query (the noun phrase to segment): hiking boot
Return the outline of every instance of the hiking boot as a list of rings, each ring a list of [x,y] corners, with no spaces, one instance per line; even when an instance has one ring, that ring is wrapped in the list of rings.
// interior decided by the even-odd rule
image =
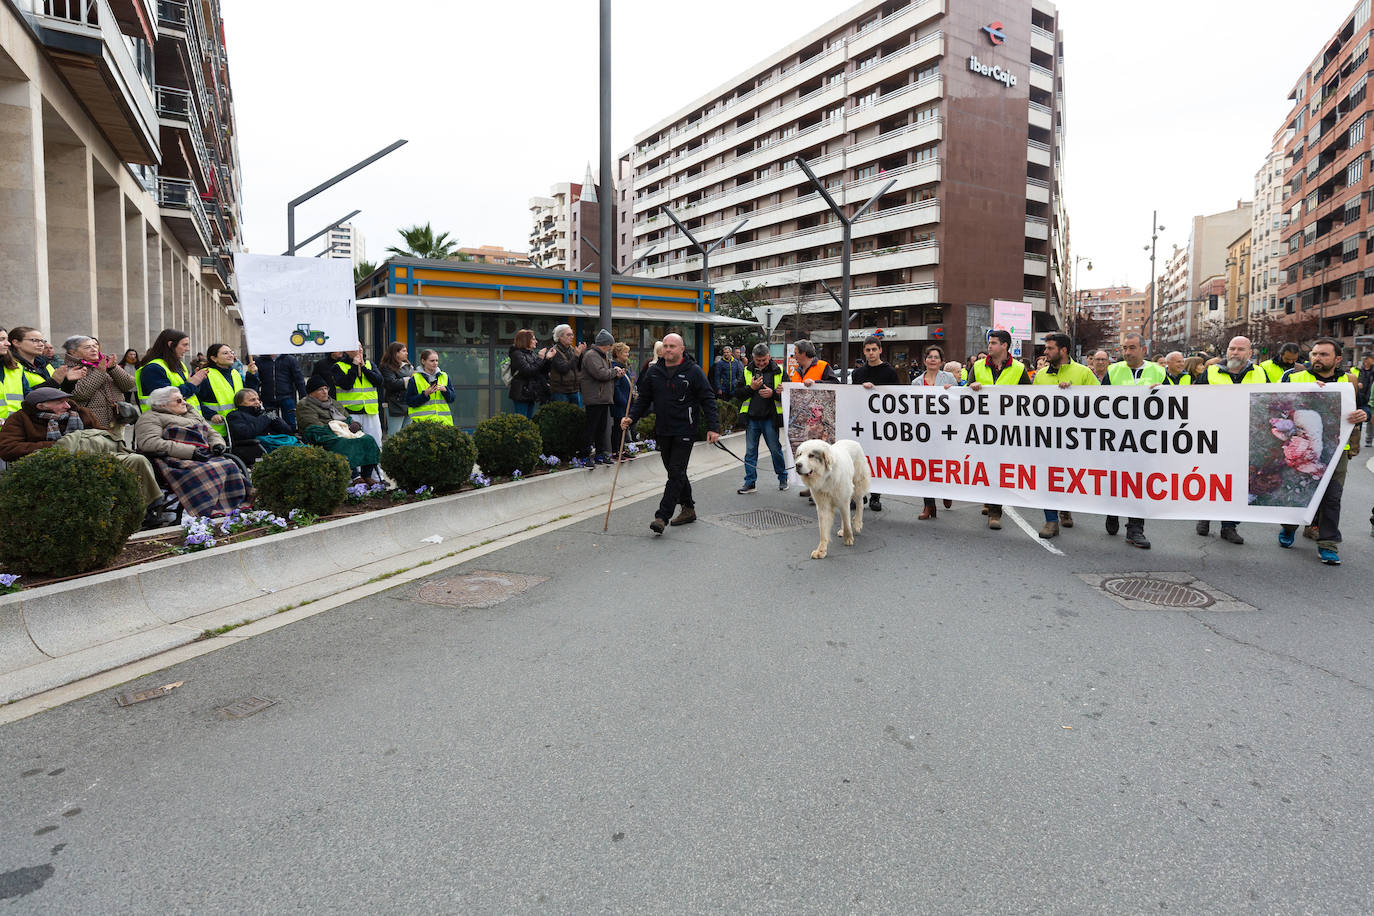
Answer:
[[[1105,529],[1108,534],[1112,536],[1116,536],[1120,529],[1120,521],[1118,516],[1107,516],[1105,520]]]
[[[1059,535],[1060,523],[1052,521],[1046,521],[1039,532],[1040,539],[1050,539]],[[991,517],[988,525],[991,527]]]
[[[693,507],[683,507],[677,516],[670,521],[671,526],[678,526],[687,524],[697,521],[697,516]]]
[[[1324,548],[1319,548],[1318,552],[1322,563],[1326,565],[1337,566],[1342,564],[1338,553],[1335,548]]]
[[[1125,541],[1129,546],[1149,550],[1152,544],[1144,534],[1143,529],[1134,529],[1128,527]]]
[[[662,535],[666,527],[665,523],[662,519],[656,518],[650,523],[649,528],[657,535]]]
[[[1059,513],[1060,519],[1060,525],[1066,529],[1074,528],[1074,521],[1071,512],[1067,511],[1062,511]]]
[[[982,507],[981,512],[982,515],[986,516],[990,513],[988,507],[985,503]],[[1374,524],[1374,518],[1372,518],[1370,523]]]
[[[876,512],[881,512],[882,510],[881,498],[879,494],[873,494],[869,496],[867,504],[869,511]]]
[[[1001,517],[1001,513],[990,510],[988,512],[988,520],[987,524],[989,529],[994,530],[1001,530],[1002,526]]]
[[[1198,521],[1195,528],[1196,532],[1199,536],[1208,536],[1210,532],[1210,521]]]
[[[952,508],[953,502],[951,499],[943,499],[942,501],[944,508],[948,509]]]
[[[1244,538],[1240,535],[1235,527],[1226,526],[1222,528],[1220,534],[1220,538],[1225,541],[1238,545],[1244,545]]]
[[[750,495],[757,492],[756,486],[752,484],[748,484],[739,488],[736,494],[743,495]]]
[[[1278,543],[1280,547],[1287,549],[1293,546],[1295,539],[1295,530],[1283,525],[1278,535]]]

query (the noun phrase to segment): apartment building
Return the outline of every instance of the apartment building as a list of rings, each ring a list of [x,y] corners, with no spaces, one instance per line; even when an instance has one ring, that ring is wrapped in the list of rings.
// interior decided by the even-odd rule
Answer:
[[[1129,295],[1123,296],[1118,300],[1119,308],[1119,342],[1123,341],[1128,334],[1145,334],[1145,324],[1149,309],[1148,290],[1144,292],[1132,290]]]
[[[1190,222],[1190,234],[1186,246],[1175,249],[1166,265],[1156,323],[1160,330],[1154,337],[1189,345],[1205,320],[1214,317],[1210,307],[1210,296],[1214,294],[1212,279],[1221,276],[1223,294],[1229,246],[1252,224],[1253,202],[1238,201],[1235,208],[1208,215],[1194,216]]]
[[[500,246],[490,245],[483,245],[479,247],[458,248],[458,253],[462,259],[475,263],[528,267],[532,266],[528,253],[508,250]]]
[[[129,345],[143,350],[160,329],[171,326],[188,331],[197,347],[239,337],[231,257],[241,239],[240,174],[233,104],[219,0],[8,0],[0,3],[0,199],[5,203],[0,226],[0,324],[39,326],[55,341],[74,333],[92,333],[113,353]]]
[[[1248,320],[1250,313],[1250,280],[1251,274],[1252,230],[1247,228],[1228,248],[1225,264],[1226,268],[1224,295],[1226,302],[1224,321],[1229,325],[1235,325]]]
[[[1062,327],[1066,313],[1066,227],[1061,194],[1063,147],[1063,44],[1055,7],[1044,0],[1007,0],[990,9],[971,0],[864,0],[634,137],[632,246],[646,276],[706,282],[718,293],[747,289],[789,312],[780,329],[817,340],[833,358],[839,336],[839,308],[825,289],[840,290],[842,228],[796,161],[801,156],[850,216],[890,180],[895,183],[853,228],[851,329],[884,328],[894,359],[917,352],[925,341],[942,340],[959,356],[982,348],[993,298],[1032,302],[1036,333]],[[742,219],[745,227],[710,255],[710,275],[704,278],[702,259],[664,211],[671,210],[704,245],[721,239]]]
[[[576,183],[565,182],[553,185],[548,196],[529,198],[532,221],[528,254],[534,266],[551,270],[573,270],[574,254],[570,243],[572,210],[580,206],[583,186]]]
[[[331,229],[326,234],[326,248],[321,256],[330,258],[347,259],[356,268],[359,263],[366,260],[365,240],[361,231],[351,220]]]
[[[1108,287],[1079,290],[1075,297],[1077,316],[1080,321],[1086,317],[1103,330],[1102,339],[1099,343],[1110,349],[1119,346],[1122,337],[1128,333],[1141,331],[1148,308],[1146,294],[1127,286],[1112,286]]]
[[[1368,314],[1374,303],[1374,235],[1369,211],[1374,204],[1374,183],[1371,179],[1370,110],[1373,103],[1368,94],[1371,0],[1361,0],[1317,51],[1313,61],[1299,77],[1289,97],[1294,105],[1282,127],[1292,134],[1286,146],[1285,200],[1289,222],[1283,234],[1281,254],[1282,284],[1279,291],[1286,313],[1316,313],[1321,334],[1337,337],[1348,346],[1371,331]]]
[[[1147,334],[1149,338],[1187,348],[1184,342],[1185,311],[1188,307],[1189,248],[1173,245],[1171,251],[1164,259],[1156,285],[1157,289],[1154,316]]]
[[[1280,260],[1283,233],[1290,221],[1283,202],[1287,192],[1284,178],[1286,159],[1283,149],[1292,134],[1285,130],[1279,136],[1255,178],[1255,194],[1250,236],[1249,311],[1251,315],[1275,314],[1283,307],[1280,295]]]

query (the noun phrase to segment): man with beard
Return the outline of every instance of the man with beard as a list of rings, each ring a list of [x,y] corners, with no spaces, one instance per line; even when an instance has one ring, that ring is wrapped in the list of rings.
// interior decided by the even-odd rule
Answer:
[[[1035,374],[1032,385],[1055,385],[1062,390],[1073,386],[1096,385],[1097,381],[1091,370],[1085,366],[1074,362],[1071,357],[1072,344],[1069,336],[1062,333],[1051,333],[1046,336],[1043,357],[1045,366]],[[1060,527],[1073,528],[1072,512],[1048,509],[1043,509],[1045,522],[1038,534],[1041,539],[1049,539],[1058,536]]]
[[[1259,367],[1265,372],[1267,379],[1270,383],[1279,383],[1285,373],[1297,367],[1300,353],[1300,349],[1297,343],[1288,342],[1281,345],[1277,358],[1272,358],[1259,363]]]
[[[1342,539],[1339,528],[1340,506],[1349,459],[1358,455],[1360,444],[1360,424],[1369,419],[1366,412],[1357,402],[1357,409],[1347,416],[1348,421],[1357,424],[1340,454],[1337,465],[1320,499],[1317,512],[1317,546],[1321,562],[1328,565],[1340,565],[1338,546]],[[1320,386],[1333,382],[1351,381],[1350,375],[1340,370],[1342,344],[1331,338],[1319,338],[1313,343],[1309,356],[1309,368],[1297,367],[1286,372],[1282,377],[1284,383],[1314,382]],[[1291,548],[1298,525],[1283,525],[1278,536],[1280,547]]]
[[[1243,336],[1238,336],[1229,341],[1225,363],[1209,366],[1198,378],[1196,384],[1216,385],[1221,384],[1267,384],[1269,380],[1264,370],[1252,362],[1252,346],[1250,340]],[[1238,545],[1244,544],[1244,538],[1238,534],[1238,521],[1222,521],[1220,539]],[[1199,536],[1207,536],[1210,532],[1210,521],[1202,520],[1197,523],[1196,531]]]

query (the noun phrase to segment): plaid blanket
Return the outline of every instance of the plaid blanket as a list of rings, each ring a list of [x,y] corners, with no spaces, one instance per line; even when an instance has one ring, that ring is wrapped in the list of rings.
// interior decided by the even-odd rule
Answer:
[[[198,516],[225,513],[240,506],[246,501],[249,490],[249,483],[237,464],[227,457],[216,457],[203,462],[192,459],[159,458],[155,461],[169,487],[189,513]],[[207,438],[201,427],[169,427],[164,430],[164,438],[206,448]]]

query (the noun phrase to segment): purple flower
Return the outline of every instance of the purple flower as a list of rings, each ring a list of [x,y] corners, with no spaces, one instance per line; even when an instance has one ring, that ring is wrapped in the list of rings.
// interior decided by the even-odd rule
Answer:
[[[0,574],[0,587],[8,588],[13,587],[14,583],[19,580],[22,576],[10,574]]]
[[[512,479],[517,480],[521,479],[523,475],[519,469],[517,469],[512,472]]]

